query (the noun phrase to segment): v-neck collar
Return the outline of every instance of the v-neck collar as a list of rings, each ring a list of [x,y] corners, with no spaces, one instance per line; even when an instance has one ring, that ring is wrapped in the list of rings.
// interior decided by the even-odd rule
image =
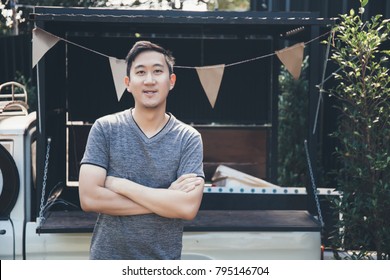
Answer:
[[[157,133],[150,137],[147,136],[143,131],[135,120],[132,114],[132,112],[133,108],[129,108],[129,116],[130,122],[133,127],[137,133],[143,140],[144,142],[149,143],[156,141],[165,135],[170,129],[171,125],[172,125],[174,116],[170,113],[168,112],[166,113],[170,116],[167,122]]]

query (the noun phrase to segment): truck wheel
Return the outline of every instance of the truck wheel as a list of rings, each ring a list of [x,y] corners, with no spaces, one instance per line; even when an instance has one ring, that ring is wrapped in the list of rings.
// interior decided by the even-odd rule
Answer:
[[[0,218],[8,218],[16,202],[19,192],[20,184],[18,170],[16,166],[15,162],[13,158],[7,150],[0,144],[0,171],[2,176],[3,182],[3,186],[0,195]]]

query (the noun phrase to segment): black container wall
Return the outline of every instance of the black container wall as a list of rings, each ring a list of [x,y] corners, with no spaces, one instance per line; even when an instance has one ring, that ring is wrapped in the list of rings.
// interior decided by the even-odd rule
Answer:
[[[31,47],[31,34],[22,34],[24,35],[8,36],[0,37],[0,84],[6,82],[15,80],[17,73],[19,73],[26,77],[33,77],[33,71],[31,65],[31,58],[32,54]]]

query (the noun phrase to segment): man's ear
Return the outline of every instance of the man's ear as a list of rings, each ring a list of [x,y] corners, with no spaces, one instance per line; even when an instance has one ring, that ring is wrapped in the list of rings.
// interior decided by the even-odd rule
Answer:
[[[130,92],[131,92],[129,86],[130,88],[130,79],[127,75],[126,77],[125,75],[124,82],[126,86],[127,91]]]
[[[171,91],[174,87],[176,82],[176,76],[173,72],[170,76],[170,89]]]

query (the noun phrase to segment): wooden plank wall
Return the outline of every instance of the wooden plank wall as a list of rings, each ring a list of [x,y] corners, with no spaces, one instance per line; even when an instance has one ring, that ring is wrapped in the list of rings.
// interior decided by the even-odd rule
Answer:
[[[263,178],[267,178],[267,130],[263,128],[252,128],[224,127],[220,128],[204,127],[194,127],[201,133],[204,147],[204,168],[206,179],[206,181],[209,181],[214,173],[218,165],[222,164],[249,174],[256,177]]]

